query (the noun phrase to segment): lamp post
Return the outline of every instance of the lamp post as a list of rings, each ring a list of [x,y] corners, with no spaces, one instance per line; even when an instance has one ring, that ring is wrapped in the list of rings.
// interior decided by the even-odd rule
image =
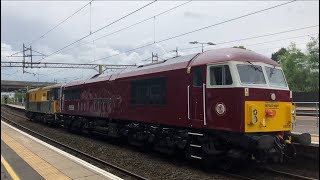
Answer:
[[[204,44],[211,45],[217,45],[211,42],[204,43],[196,41],[192,41],[194,42],[188,42],[191,44],[201,44],[202,46],[202,53],[203,51],[203,46]]]

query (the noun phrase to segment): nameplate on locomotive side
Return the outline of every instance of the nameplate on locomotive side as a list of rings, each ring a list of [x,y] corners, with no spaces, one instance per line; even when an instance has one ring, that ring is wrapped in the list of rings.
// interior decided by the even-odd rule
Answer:
[[[110,104],[112,102],[111,98],[96,98],[92,101],[94,101],[94,103],[105,103]]]
[[[74,105],[69,105],[68,108],[70,110],[74,110]]]
[[[275,102],[266,102],[265,105],[265,109],[279,109],[279,103]]]

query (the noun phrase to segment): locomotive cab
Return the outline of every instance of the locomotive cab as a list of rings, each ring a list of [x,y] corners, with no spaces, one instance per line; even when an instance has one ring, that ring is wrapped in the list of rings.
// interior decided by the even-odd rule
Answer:
[[[292,103],[292,92],[290,91],[283,72],[280,66],[272,65],[263,62],[253,61],[228,61],[206,65],[206,79],[202,93],[203,97],[204,116],[201,121],[196,121],[204,124],[205,128],[220,130],[231,133],[221,133],[222,138],[236,146],[247,149],[257,156],[263,151],[271,153],[267,156],[275,158],[274,153],[279,154],[279,158],[274,161],[283,161],[283,147],[291,147],[291,135],[292,125],[296,119],[295,107]],[[286,152],[287,157],[294,157],[295,151],[291,148],[290,153]],[[267,157],[255,157],[258,159],[267,159]],[[303,139],[308,139],[302,143],[309,142],[308,137]],[[196,96],[197,92],[192,94]],[[191,105],[193,107],[196,103]]]
[[[208,65],[207,68],[207,92],[212,91],[212,93],[219,93],[226,94],[222,91],[229,89],[230,93],[235,93],[238,97],[239,101],[234,101],[228,98],[231,94],[227,94],[218,100],[214,109],[217,115],[215,119],[223,118],[227,113],[231,113],[228,118],[231,118],[232,114],[240,114],[237,109],[242,111],[241,116],[235,117],[232,119],[239,119],[241,124],[239,124],[237,131],[242,132],[264,132],[289,131],[292,129],[292,125],[295,121],[295,109],[292,103],[292,94],[288,87],[282,68],[259,62],[248,62],[230,62]],[[238,107],[229,110],[226,104],[230,104],[230,107]]]

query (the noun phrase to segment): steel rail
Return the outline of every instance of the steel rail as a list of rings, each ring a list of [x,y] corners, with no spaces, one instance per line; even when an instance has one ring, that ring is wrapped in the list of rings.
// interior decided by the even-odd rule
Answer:
[[[224,175],[227,175],[234,178],[248,180],[256,180],[256,178],[253,178],[237,174],[228,172],[229,171],[218,170],[217,172]]]
[[[46,136],[32,130],[17,123],[13,121],[6,117],[4,117],[1,113],[1,118],[6,120],[7,121],[8,121],[16,126],[17,126],[27,131],[37,135],[38,136],[56,144],[63,147],[75,152],[90,159],[113,168],[121,172],[131,176],[138,179],[147,180],[147,178],[145,178],[139,175],[125,169],[113,164],[100,159],[88,154],[78,150],[69,146],[59,142]]]
[[[21,115],[16,112],[8,111],[6,111],[11,109],[12,108],[5,106],[5,107],[9,108],[4,110],[5,109],[1,109],[3,110],[7,113],[11,115],[13,115],[21,118],[24,119],[29,120],[27,119],[30,119],[25,116]]]
[[[317,178],[308,177],[296,174],[288,173],[290,172],[281,171],[269,168],[257,168],[260,170],[265,172],[266,171],[281,175],[291,178],[305,180],[317,180]]]

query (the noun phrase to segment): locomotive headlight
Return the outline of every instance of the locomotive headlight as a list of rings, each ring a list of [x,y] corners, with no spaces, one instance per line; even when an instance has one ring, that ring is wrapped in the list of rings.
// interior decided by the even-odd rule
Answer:
[[[296,113],[294,109],[292,110],[291,111],[291,116],[292,114],[291,119],[292,123],[296,123],[296,119],[295,114]]]
[[[253,109],[252,112],[253,116],[251,120],[250,124],[252,124],[252,125],[257,123],[258,121],[257,115],[258,113],[257,109]]]
[[[256,116],[258,112],[257,111],[255,108],[253,111],[252,111],[254,116]]]
[[[252,119],[252,124],[256,124],[258,121],[257,115],[256,117],[255,115]]]

